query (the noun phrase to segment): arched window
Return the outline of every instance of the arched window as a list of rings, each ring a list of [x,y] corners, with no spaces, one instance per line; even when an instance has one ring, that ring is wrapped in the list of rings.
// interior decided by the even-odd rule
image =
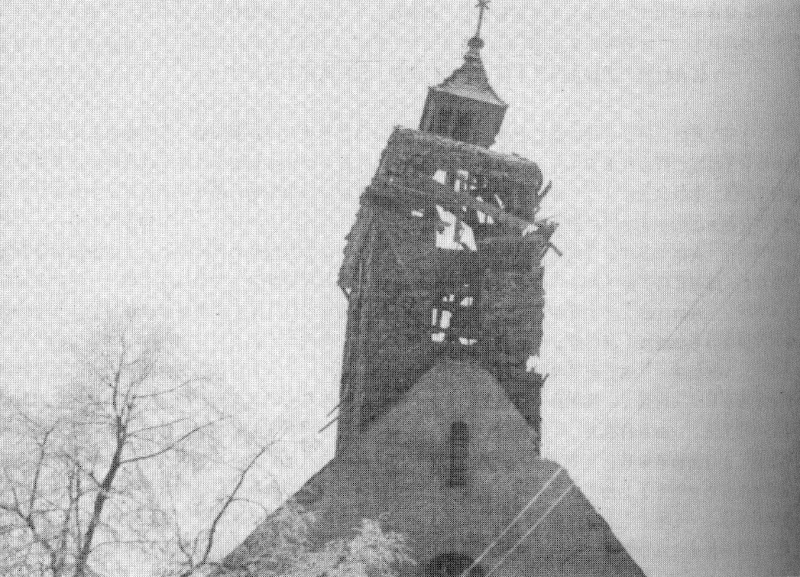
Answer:
[[[467,424],[461,421],[457,421],[451,425],[450,438],[450,472],[448,481],[448,485],[451,487],[466,486],[467,482],[467,465],[469,449],[469,430]]]

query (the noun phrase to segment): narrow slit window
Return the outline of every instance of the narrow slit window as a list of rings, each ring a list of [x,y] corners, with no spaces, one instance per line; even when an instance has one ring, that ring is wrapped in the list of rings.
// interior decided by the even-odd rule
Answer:
[[[448,136],[449,134],[451,117],[453,116],[452,108],[446,107],[439,110],[438,113],[437,125],[434,133],[444,136]]]
[[[450,473],[448,481],[448,485],[451,487],[466,486],[467,482],[467,464],[469,448],[469,432],[467,424],[461,421],[451,424],[450,439]]]
[[[472,128],[474,117],[474,113],[467,111],[458,111],[455,118],[452,139],[464,142],[469,142],[472,132]]]

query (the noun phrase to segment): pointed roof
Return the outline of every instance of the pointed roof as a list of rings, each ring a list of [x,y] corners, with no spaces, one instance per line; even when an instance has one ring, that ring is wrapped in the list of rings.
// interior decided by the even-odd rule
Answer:
[[[464,57],[465,63],[453,72],[444,82],[433,89],[462,97],[469,98],[503,107],[508,105],[498,97],[490,85],[480,55],[480,50],[485,44],[481,36],[481,31],[484,19],[485,12],[488,8],[489,0],[478,0],[479,14],[475,34],[468,42],[469,49]]]
[[[477,34],[468,43],[469,49],[464,58],[464,64],[453,72],[447,79],[432,89],[437,91],[449,93],[459,97],[468,98],[504,107],[508,106],[496,93],[491,87],[483,64],[480,55],[480,49],[484,44],[483,40]]]

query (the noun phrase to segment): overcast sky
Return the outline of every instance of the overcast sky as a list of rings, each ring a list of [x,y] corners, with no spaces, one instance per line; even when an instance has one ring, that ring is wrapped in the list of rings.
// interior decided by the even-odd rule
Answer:
[[[496,149],[534,159],[554,184],[542,211],[561,223],[553,242],[565,253],[546,257],[547,303],[542,368],[551,374],[544,395],[544,454],[564,463],[648,575],[787,575],[800,573],[800,386],[800,229],[798,139],[800,132],[800,13],[797,2],[494,0],[487,18],[485,62],[496,91],[511,105]],[[331,457],[333,428],[315,437],[337,399],[346,304],[335,283],[344,237],[355,218],[359,194],[374,173],[379,155],[394,125],[417,126],[428,85],[438,83],[459,64],[476,18],[472,0],[405,0],[314,2],[306,0],[47,2],[5,0],[0,7],[0,383],[8,390],[49,391],[60,378],[65,345],[108,307],[144,305],[176,329],[187,352],[225,383],[219,394],[255,429],[290,415],[294,473],[284,481],[290,490]]]

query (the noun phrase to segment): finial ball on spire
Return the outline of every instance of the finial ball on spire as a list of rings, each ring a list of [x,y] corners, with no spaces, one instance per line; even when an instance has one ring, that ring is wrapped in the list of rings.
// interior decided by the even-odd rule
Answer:
[[[479,49],[483,48],[484,44],[484,43],[483,39],[478,36],[473,36],[468,42],[468,44],[469,48],[474,49]]]

